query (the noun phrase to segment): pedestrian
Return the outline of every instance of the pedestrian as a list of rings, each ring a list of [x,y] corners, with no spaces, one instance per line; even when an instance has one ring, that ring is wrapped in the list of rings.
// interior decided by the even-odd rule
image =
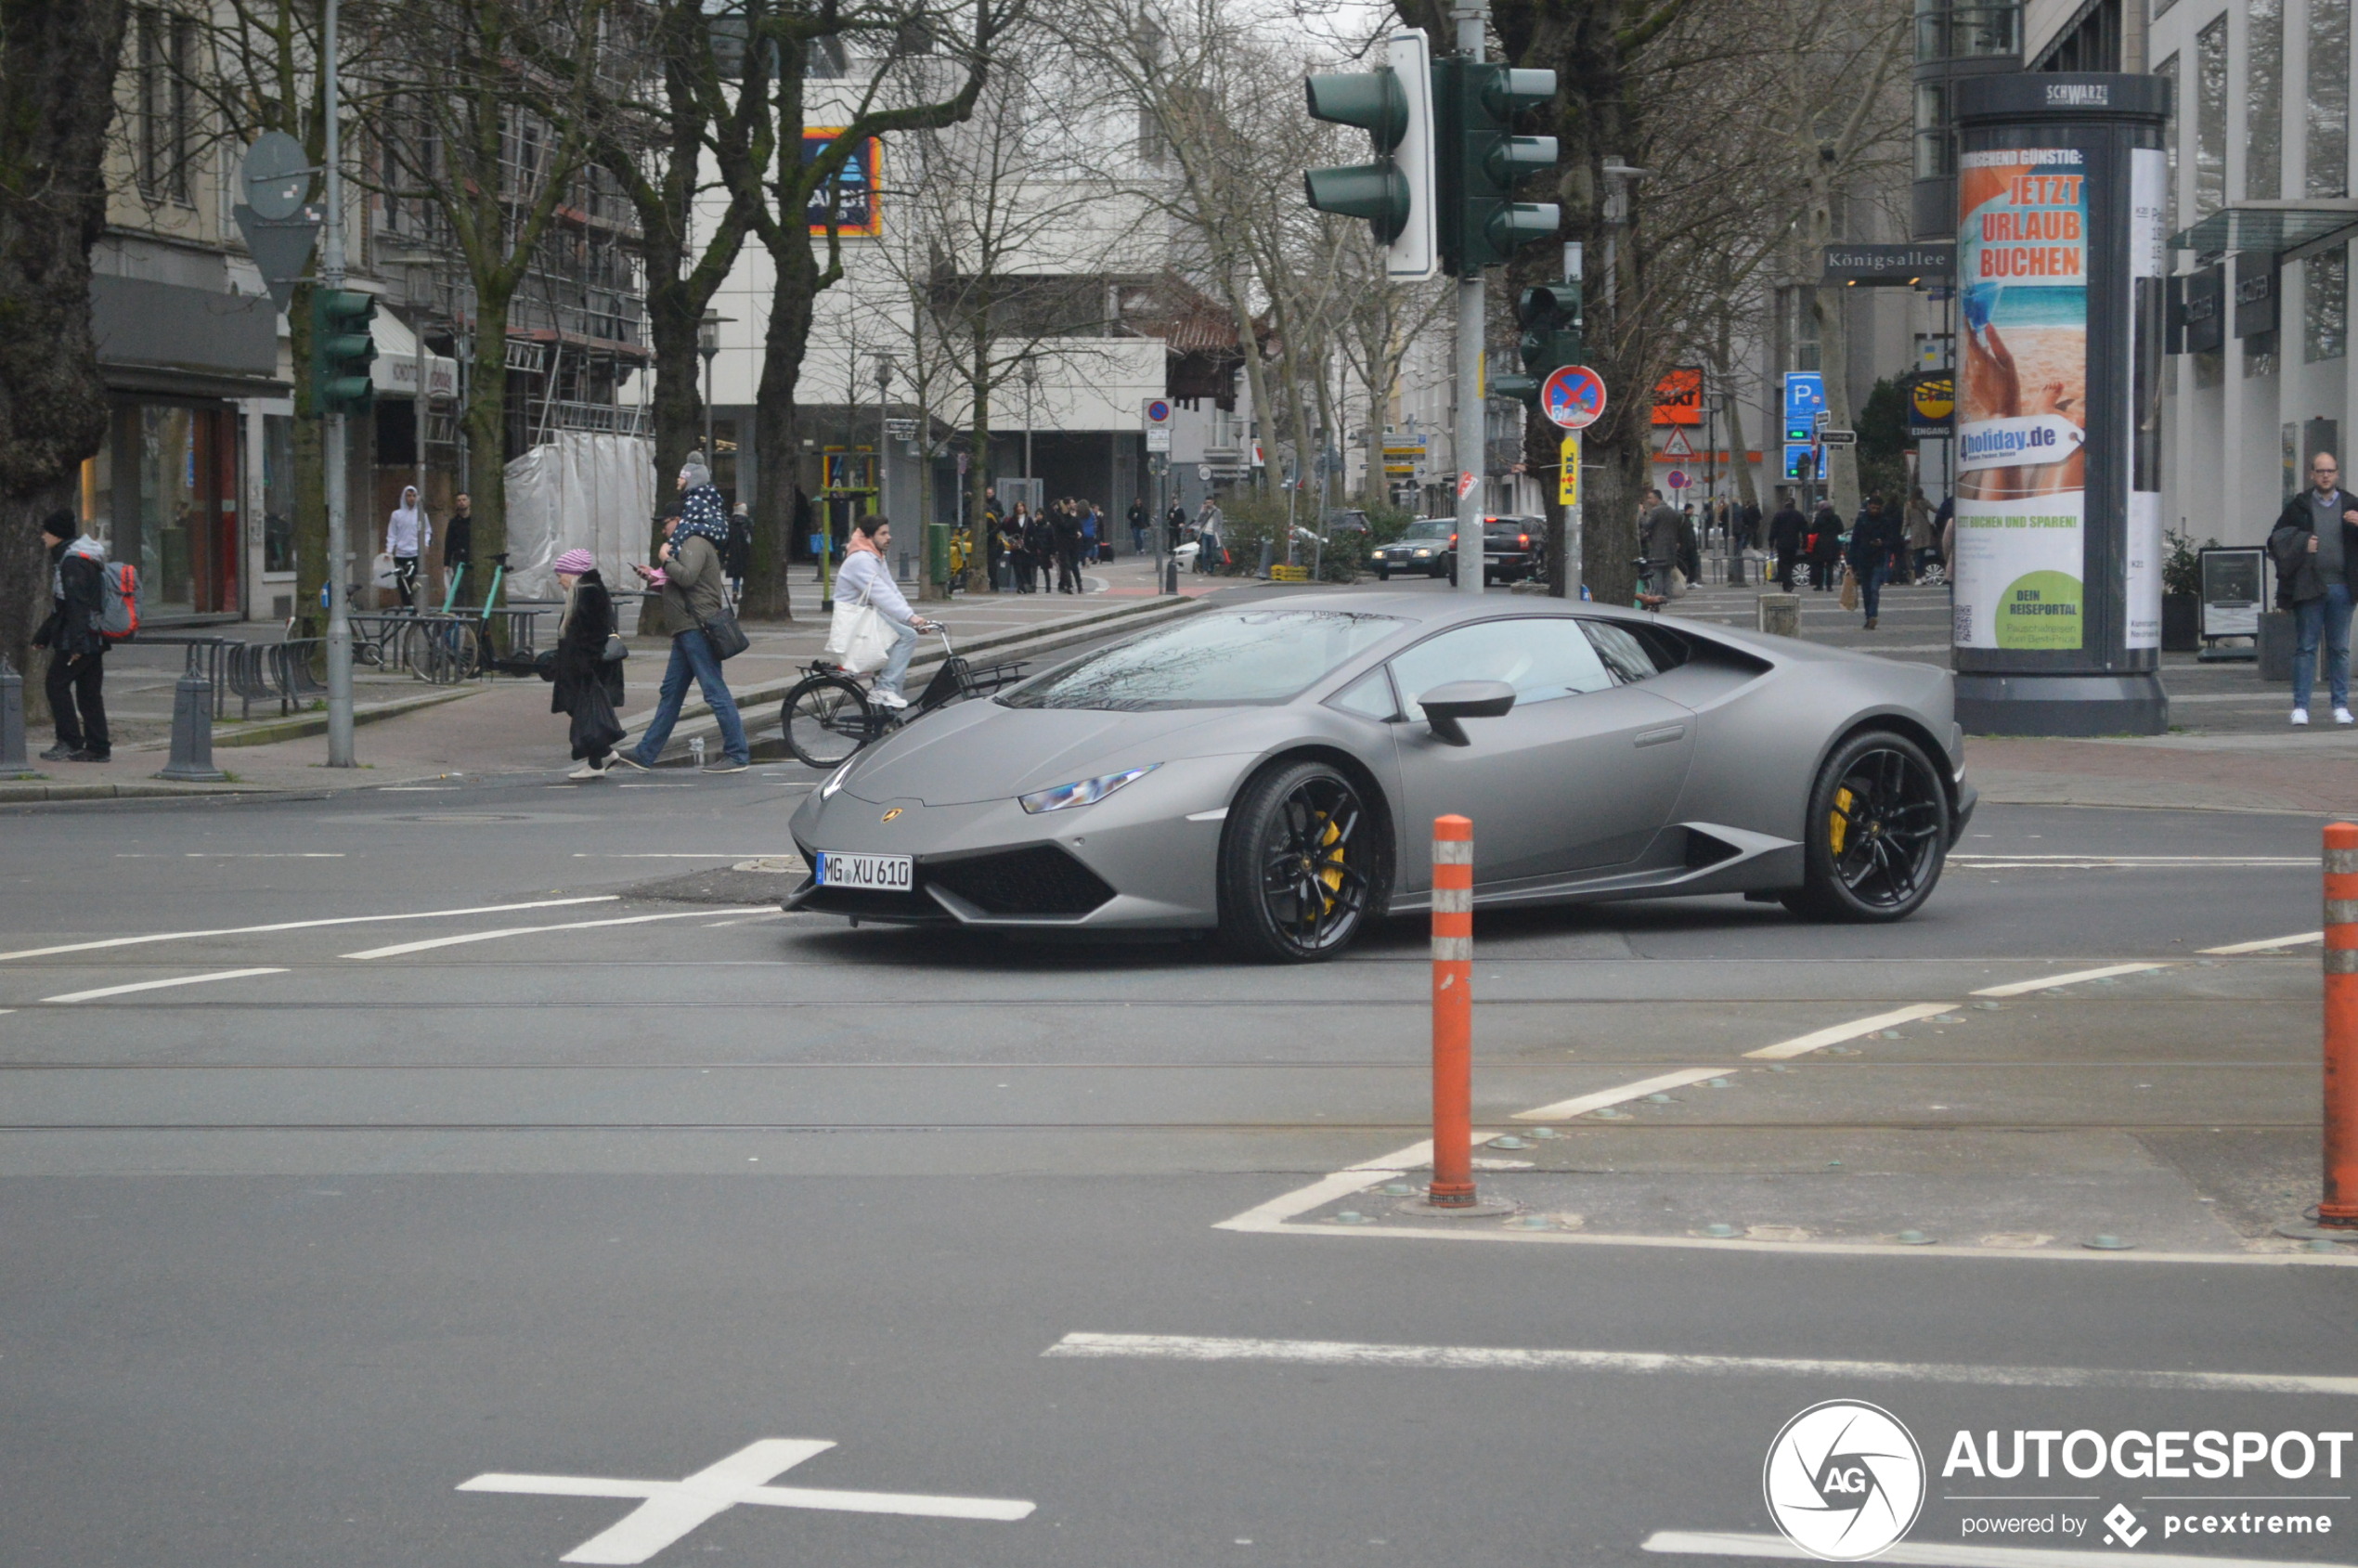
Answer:
[[[1881,497],[1870,495],[1854,523],[1848,546],[1847,560],[1859,583],[1866,631],[1877,629],[1880,592],[1894,560],[1904,547],[1898,519],[1886,514]]]
[[[1147,533],[1150,519],[1150,513],[1144,498],[1140,497],[1134,499],[1127,513],[1127,517],[1134,554],[1143,556],[1147,552]]]
[[[1060,506],[1056,522],[1056,546],[1057,567],[1057,592],[1078,594],[1083,591],[1081,565],[1085,551],[1094,543],[1084,534],[1084,521],[1079,502],[1069,499]]]
[[[2353,723],[2349,699],[2350,640],[2352,603],[2350,570],[2358,561],[2358,499],[2339,487],[2339,465],[2333,454],[2320,451],[2311,460],[2312,487],[2287,501],[2269,538],[2268,548],[2276,566],[2278,607],[2293,611],[2297,627],[2291,725],[2307,726],[2321,639],[2326,650],[2333,718],[2340,726]]]
[[[1644,492],[1645,508],[1639,519],[1640,551],[1648,591],[1640,596],[1657,601],[1653,608],[1672,595],[1672,573],[1676,570],[1682,545],[1683,520],[1678,512],[1666,504],[1659,488],[1650,487]]]
[[[669,660],[660,687],[657,706],[637,745],[613,753],[617,761],[642,771],[655,766],[675,725],[692,678],[700,689],[719,726],[724,756],[707,765],[706,771],[733,773],[749,768],[750,753],[744,724],[703,626],[727,613],[720,551],[727,541],[727,527],[720,499],[700,453],[692,454],[675,480],[681,496],[680,517],[667,525],[657,569],[633,565],[642,581],[660,588],[667,625],[674,628]]]
[[[453,511],[445,525],[442,556],[445,582],[446,603],[455,600],[465,572],[472,565],[472,527],[471,497],[461,492],[455,498]]]
[[[1696,510],[1691,503],[1681,509],[1678,564],[1689,585],[1698,584],[1702,580],[1701,544],[1698,538]]]
[[[54,718],[56,745],[39,755],[42,760],[103,763],[110,760],[110,739],[103,701],[103,660],[107,644],[98,628],[105,603],[105,546],[94,538],[80,537],[72,513],[61,508],[49,513],[38,526],[48,556],[52,609],[31,641],[50,654],[44,688]]]
[[[1781,591],[1794,592],[1794,571],[1802,553],[1807,527],[1807,518],[1794,507],[1790,491],[1780,494],[1780,509],[1768,522],[1768,542],[1776,561],[1776,580]]]
[[[383,551],[393,561],[395,585],[400,604],[405,608],[415,609],[415,590],[421,556],[431,542],[433,530],[416,486],[404,486],[399,504],[389,516]]]
[[[1758,548],[1763,513],[1756,501],[1747,500],[1743,504],[1737,526],[1739,550],[1749,551]]]
[[[745,580],[749,572],[752,545],[752,526],[748,503],[740,500],[733,508],[729,519],[723,553],[724,574],[728,581],[731,605],[734,605],[742,601]]]
[[[891,541],[888,519],[873,514],[860,519],[848,544],[846,560],[836,580],[834,602],[838,608],[864,603],[882,614],[895,637],[894,645],[868,693],[872,702],[895,710],[909,706],[901,688],[920,634],[939,629],[936,624],[916,615],[885,568],[885,551]]]
[[[1810,523],[1809,564],[1811,587],[1820,592],[1834,590],[1838,586],[1836,567],[1840,561],[1842,548],[1841,525],[1830,500],[1820,499]]]
[[[1166,551],[1173,555],[1184,543],[1187,520],[1185,509],[1180,502],[1174,501],[1167,511],[1164,521],[1166,532]]]
[[[1054,503],[1046,503],[1041,511],[1032,514],[1027,524],[1026,536],[1028,551],[1038,578],[1039,590],[1043,593],[1054,591],[1058,551]]]
[[[579,782],[605,777],[611,753],[625,734],[615,714],[625,698],[622,659],[608,657],[610,644],[618,630],[612,599],[590,551],[576,548],[562,554],[551,564],[566,598],[557,644],[542,674],[553,682],[550,711],[569,715],[571,757],[577,764],[567,777]]]
[[[1945,576],[1953,589],[1955,578],[1955,502],[1953,495],[1945,496],[1935,515],[1934,525],[1938,544],[1938,553]]]
[[[1936,533],[1933,508],[1925,497],[1921,486],[1912,486],[1905,509],[1906,577],[1911,581],[1921,579],[1935,551]]]
[[[1225,565],[1224,531],[1222,512],[1215,500],[1207,497],[1201,507],[1197,522],[1197,544],[1196,570],[1200,573],[1219,573]]]
[[[1026,536],[1027,509],[1024,503],[1017,502],[1013,513],[1000,521],[999,533],[1002,559],[1006,563],[1010,583],[1016,592],[1028,594],[1031,591],[1030,570]]]

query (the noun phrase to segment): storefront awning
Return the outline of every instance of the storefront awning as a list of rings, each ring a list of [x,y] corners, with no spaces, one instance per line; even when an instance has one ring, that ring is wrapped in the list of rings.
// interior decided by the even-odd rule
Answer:
[[[2282,254],[2358,226],[2358,199],[2311,199],[2306,201],[2248,201],[2214,213],[2170,238],[2170,248],[2209,256],[2235,252]]]
[[[408,398],[418,396],[421,366],[418,337],[407,324],[381,306],[372,322],[372,335],[379,354],[371,368],[371,382],[377,395]],[[428,351],[422,360],[426,395],[434,399],[455,397],[459,387],[455,360]]]

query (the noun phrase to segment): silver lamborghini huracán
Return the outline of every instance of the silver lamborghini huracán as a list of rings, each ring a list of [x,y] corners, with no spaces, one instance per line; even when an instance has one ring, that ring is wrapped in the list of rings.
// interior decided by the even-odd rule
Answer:
[[[1216,931],[1242,952],[1297,962],[1336,955],[1372,920],[1428,908],[1432,819],[1456,812],[1474,823],[1476,903],[1483,907],[1700,894],[1749,894],[1820,920],[1894,921],[1923,906],[1973,808],[1947,670],[1584,603],[1375,593],[1284,598],[1197,615],[1071,660],[991,697],[951,705],[860,752],[803,799],[790,828],[812,872],[784,906],[875,920],[985,927]]]

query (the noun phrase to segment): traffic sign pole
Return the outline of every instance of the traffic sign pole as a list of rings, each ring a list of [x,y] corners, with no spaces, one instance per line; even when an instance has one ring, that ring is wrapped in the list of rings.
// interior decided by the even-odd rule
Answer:
[[[340,405],[326,410],[324,434],[325,487],[329,563],[327,567],[328,617],[325,640],[328,718],[328,767],[355,768],[353,667],[348,597],[346,416]],[[329,291],[342,291],[345,281],[346,260],[343,229],[338,64],[338,0],[325,0],[322,38],[324,211],[318,284]]]

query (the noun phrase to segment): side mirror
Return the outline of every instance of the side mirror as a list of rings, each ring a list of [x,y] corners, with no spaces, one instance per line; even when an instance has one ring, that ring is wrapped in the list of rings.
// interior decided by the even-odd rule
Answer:
[[[1514,687],[1504,681],[1467,680],[1445,683],[1423,693],[1416,700],[1424,711],[1432,734],[1447,745],[1465,745],[1471,743],[1459,721],[1464,719],[1498,717],[1509,712],[1516,700]]]

